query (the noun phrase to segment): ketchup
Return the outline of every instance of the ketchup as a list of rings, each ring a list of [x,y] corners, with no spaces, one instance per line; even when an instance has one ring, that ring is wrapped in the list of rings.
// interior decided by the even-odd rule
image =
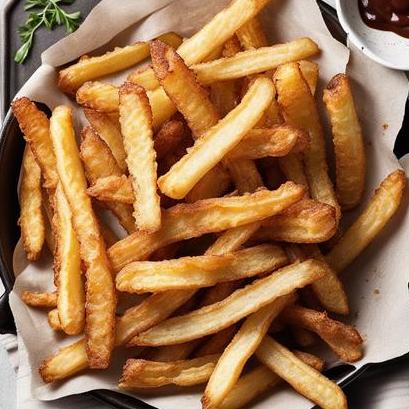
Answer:
[[[372,28],[387,31],[391,31],[403,37],[409,38],[409,0],[358,0],[359,8],[361,16],[365,24]]]

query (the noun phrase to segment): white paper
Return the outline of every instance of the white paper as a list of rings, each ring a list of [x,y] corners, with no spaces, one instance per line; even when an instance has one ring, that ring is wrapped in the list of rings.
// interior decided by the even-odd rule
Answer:
[[[19,94],[47,104],[51,109],[60,104],[70,104],[78,114],[78,109],[69,98],[56,89],[56,67],[96,49],[103,50],[138,40],[146,40],[168,31],[175,31],[187,37],[196,31],[226,4],[226,0],[176,0],[169,5],[170,1],[103,0],[91,13],[79,30],[48,49],[43,55],[43,64],[21,90]],[[345,272],[344,276],[352,307],[351,322],[358,327],[365,339],[365,356],[355,367],[400,356],[409,351],[409,327],[406,323],[409,309],[408,284],[409,253],[406,248],[409,235],[409,221],[406,213],[407,195],[400,213],[363,255]],[[22,355],[20,369],[24,374],[18,387],[26,388],[29,383],[33,397],[43,400],[50,400],[95,389],[115,389],[126,356],[132,356],[132,350],[115,350],[113,367],[106,371],[88,371],[56,385],[44,385],[38,374],[38,367],[42,360],[62,346],[73,342],[73,338],[64,339],[49,328],[45,313],[25,306],[18,296],[24,289],[48,290],[52,288],[51,264],[44,262],[27,265],[22,249],[18,247],[15,253],[15,268],[18,275],[10,300],[20,338],[20,346],[28,351]],[[402,122],[408,86],[405,76],[401,73],[384,68],[369,60],[353,48],[348,72],[354,83],[354,91],[366,141],[368,156],[368,169],[367,198],[386,175],[400,166],[392,152],[393,144]],[[331,37],[314,0],[281,0],[270,5],[262,12],[262,22],[271,42],[287,41],[302,36],[310,36],[318,43],[322,51],[319,57],[321,81],[316,98],[321,98],[322,88],[333,75],[344,71],[349,58],[349,50]],[[196,389],[168,389],[158,394],[141,396],[144,401],[161,409],[200,408],[200,391]],[[312,404],[285,387],[267,396],[257,403],[256,408],[309,408]],[[117,84],[124,78],[124,74],[106,78]],[[77,130],[84,124],[82,115],[76,115]],[[346,219],[348,220],[357,215],[359,209]]]

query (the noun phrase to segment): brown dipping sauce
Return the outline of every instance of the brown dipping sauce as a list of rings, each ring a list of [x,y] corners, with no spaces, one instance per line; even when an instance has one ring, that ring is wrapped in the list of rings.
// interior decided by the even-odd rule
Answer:
[[[366,25],[372,28],[387,31],[391,31],[403,37],[409,38],[409,0],[358,0],[359,8],[361,16]]]

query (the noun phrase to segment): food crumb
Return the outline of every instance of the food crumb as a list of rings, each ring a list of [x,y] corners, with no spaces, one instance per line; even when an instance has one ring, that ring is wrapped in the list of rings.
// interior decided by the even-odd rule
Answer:
[[[379,289],[375,289],[374,292],[375,295],[379,295],[380,293]]]
[[[389,124],[387,123],[385,123],[382,125],[384,130],[387,130],[389,126]]]

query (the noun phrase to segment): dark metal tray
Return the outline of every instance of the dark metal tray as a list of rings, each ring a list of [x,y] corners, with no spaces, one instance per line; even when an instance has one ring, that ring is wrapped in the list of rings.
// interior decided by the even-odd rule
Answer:
[[[3,92],[0,103],[0,117],[5,117],[0,136],[0,195],[3,199],[0,203],[0,210],[2,217],[2,225],[0,231],[0,277],[7,291],[0,297],[0,333],[15,333],[15,324],[8,303],[8,294],[12,288],[14,280],[12,265],[12,255],[19,236],[17,221],[19,210],[16,188],[21,162],[24,144],[19,128],[13,116],[9,110],[9,104],[15,94],[38,67],[41,63],[40,56],[42,52],[65,35],[65,30],[61,27],[50,33],[45,28],[38,31],[31,54],[24,65],[14,64],[14,54],[19,46],[19,40],[16,32],[17,28],[26,19],[26,14],[23,10],[23,1],[11,0],[5,0],[5,6],[0,23],[3,41],[0,45],[0,56],[1,60]],[[89,392],[93,397],[116,408],[127,409],[156,409],[151,406],[139,400],[118,393],[102,390]],[[338,22],[335,10],[322,1],[318,0],[326,22],[333,35],[341,41],[345,42],[345,34]],[[337,379],[343,379],[341,385],[345,387],[360,376],[369,366],[363,368],[348,375],[355,368],[345,365],[328,374]],[[409,129],[409,114],[407,114],[401,131],[398,136],[395,146],[395,153],[399,158],[409,151],[409,141],[403,136]],[[70,8],[74,10],[81,10],[83,19],[100,0],[77,0]],[[390,371],[396,365],[395,361],[386,364]],[[409,102],[406,108],[409,113]]]

